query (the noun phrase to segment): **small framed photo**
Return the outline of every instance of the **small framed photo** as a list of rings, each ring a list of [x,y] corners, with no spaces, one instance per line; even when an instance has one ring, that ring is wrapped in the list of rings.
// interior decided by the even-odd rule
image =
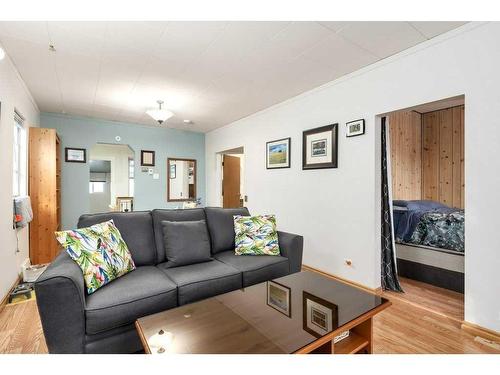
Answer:
[[[327,334],[338,328],[338,306],[330,302],[304,291],[303,292],[303,329],[318,338]]]
[[[271,141],[266,143],[266,168],[269,169],[290,168],[291,137],[273,141]]]
[[[170,179],[175,179],[176,177],[176,165],[177,164],[173,163],[170,165],[170,169],[169,174]]]
[[[357,120],[346,123],[346,137],[352,137],[362,135],[365,133],[365,120],[363,119],[359,119],[361,120]]]
[[[65,161],[68,162],[82,163],[86,163],[86,149],[78,148],[71,148],[67,147],[66,149],[65,147]]]
[[[291,289],[288,287],[278,283],[274,281],[267,281],[267,305],[271,307],[285,315],[291,318]]]
[[[338,124],[329,125],[309,130],[303,132],[303,169],[337,168],[338,150]]]
[[[155,151],[145,150],[141,150],[141,166],[151,167],[155,166]]]

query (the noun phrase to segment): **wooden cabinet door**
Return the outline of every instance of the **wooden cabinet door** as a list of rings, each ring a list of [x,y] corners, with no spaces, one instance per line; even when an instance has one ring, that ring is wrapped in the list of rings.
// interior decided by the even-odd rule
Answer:
[[[59,246],[55,238],[54,232],[58,229],[57,173],[57,158],[56,131],[52,129],[37,128],[33,127],[29,129],[29,194],[31,201],[33,212],[33,221],[29,224],[30,240],[30,259],[32,264],[49,263],[54,259],[59,250]]]

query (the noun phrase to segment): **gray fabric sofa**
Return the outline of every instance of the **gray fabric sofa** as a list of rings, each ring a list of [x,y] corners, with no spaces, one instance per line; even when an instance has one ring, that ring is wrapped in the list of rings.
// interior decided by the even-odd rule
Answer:
[[[79,228],[113,219],[127,244],[137,268],[133,271],[106,285],[90,295],[86,293],[82,272],[78,265],[63,250],[40,277],[35,284],[38,308],[49,353],[133,353],[143,350],[134,325],[135,320],[140,317],[300,271],[302,260],[303,240],[302,236],[278,231],[281,256],[234,256],[234,238],[233,215],[249,215],[248,209],[225,209],[212,207],[183,210],[160,209],[140,212],[89,214],[81,216],[78,223]],[[210,238],[212,260],[206,262],[174,267],[170,265],[165,255],[162,221],[195,221],[206,220]]]

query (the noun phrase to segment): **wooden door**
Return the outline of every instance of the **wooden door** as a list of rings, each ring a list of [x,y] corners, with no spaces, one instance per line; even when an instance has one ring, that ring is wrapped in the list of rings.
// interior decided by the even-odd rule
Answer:
[[[240,158],[233,156],[223,155],[223,208],[235,208],[241,206],[240,201]]]

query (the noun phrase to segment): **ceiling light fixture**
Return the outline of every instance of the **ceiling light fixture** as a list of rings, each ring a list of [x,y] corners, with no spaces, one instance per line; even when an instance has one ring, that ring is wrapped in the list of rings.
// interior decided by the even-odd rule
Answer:
[[[4,52],[3,48],[0,47],[0,60],[3,60],[5,57],[5,50]]]
[[[184,119],[183,122],[184,123],[188,125],[188,124],[192,124],[193,122],[193,121],[188,119]]]
[[[162,104],[165,103],[161,100],[158,100],[157,102],[160,108],[156,109],[152,109],[145,112],[160,124],[172,117],[174,115],[171,111],[162,108]]]

